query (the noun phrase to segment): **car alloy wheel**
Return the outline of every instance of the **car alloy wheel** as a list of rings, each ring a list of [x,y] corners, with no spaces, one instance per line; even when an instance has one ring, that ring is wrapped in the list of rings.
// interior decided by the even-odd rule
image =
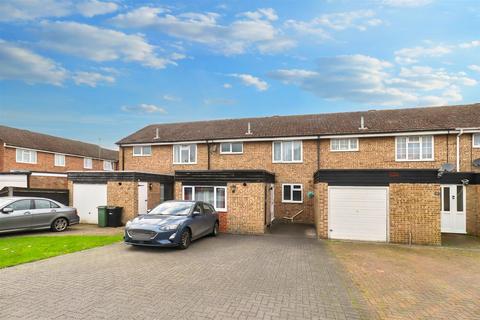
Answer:
[[[215,224],[213,228],[212,235],[213,237],[214,235],[214,237],[218,235],[218,230],[219,226],[218,222],[215,222]]]
[[[53,223],[53,230],[57,232],[61,232],[65,230],[67,230],[66,229],[68,225],[68,221],[64,218],[57,218]]]
[[[182,249],[187,249],[190,244],[191,240],[191,236],[189,231],[188,230],[184,230],[181,236],[181,242],[179,247]]]

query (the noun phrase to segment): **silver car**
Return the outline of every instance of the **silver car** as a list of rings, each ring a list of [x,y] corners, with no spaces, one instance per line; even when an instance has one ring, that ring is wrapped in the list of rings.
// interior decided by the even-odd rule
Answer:
[[[66,230],[69,225],[79,224],[79,218],[75,208],[68,207],[56,201],[45,198],[23,197],[0,197],[0,233],[5,232],[24,230],[50,229],[53,231],[60,232]]]

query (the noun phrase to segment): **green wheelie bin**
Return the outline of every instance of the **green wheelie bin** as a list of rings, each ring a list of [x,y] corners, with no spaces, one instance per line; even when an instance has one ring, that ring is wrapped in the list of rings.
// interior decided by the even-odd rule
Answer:
[[[101,227],[107,227],[108,223],[108,219],[107,206],[99,206],[98,209],[98,226]]]

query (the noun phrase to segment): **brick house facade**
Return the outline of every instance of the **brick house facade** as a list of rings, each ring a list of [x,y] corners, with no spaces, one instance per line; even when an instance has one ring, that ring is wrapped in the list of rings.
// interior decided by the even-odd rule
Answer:
[[[84,170],[93,171],[116,170],[118,163],[118,153],[112,150],[104,149],[99,146],[82,142],[9,127],[0,126],[0,173],[25,172],[27,176],[27,184],[23,187],[50,189],[67,189],[67,180],[66,171],[72,171]],[[10,182],[3,182],[0,175],[0,189]]]
[[[381,182],[387,188],[386,241],[406,243],[440,244],[443,184],[462,186],[461,173],[469,173],[465,208],[467,233],[477,234],[480,217],[477,203],[479,189],[475,186],[480,168],[474,165],[474,160],[480,158],[480,105],[462,106],[390,110],[317,115],[240,119],[149,126],[119,141],[120,151],[119,170],[136,170],[172,175],[179,171],[265,170],[274,174],[274,215],[276,219],[293,216],[300,212],[293,222],[316,224],[319,237],[329,238],[329,209],[329,188],[343,182],[316,180],[315,173],[332,170],[358,170],[362,175],[358,181],[352,181],[352,187],[369,187],[370,170],[383,170],[384,174],[409,175],[402,180]],[[234,222],[235,228],[225,225],[223,229],[232,232],[251,232],[262,233],[263,228],[253,229],[249,224],[255,216]],[[447,173],[448,179],[433,180],[438,169],[448,163],[455,167],[455,173]],[[176,164],[174,159],[191,156],[188,145],[195,149],[195,159],[187,159],[186,163]],[[182,188],[187,184],[177,182],[175,186],[176,198],[183,199]],[[265,195],[253,202],[268,206],[267,192],[261,192]],[[231,143],[242,144],[241,152],[227,152],[233,150]],[[295,160],[299,153],[298,161],[274,161],[284,157]],[[292,140],[297,143],[290,149]],[[229,222],[235,217],[228,215]],[[235,203],[232,198],[228,206]],[[250,196],[260,193],[259,189]],[[420,170],[413,173],[407,170]],[[268,218],[263,225],[268,225]]]

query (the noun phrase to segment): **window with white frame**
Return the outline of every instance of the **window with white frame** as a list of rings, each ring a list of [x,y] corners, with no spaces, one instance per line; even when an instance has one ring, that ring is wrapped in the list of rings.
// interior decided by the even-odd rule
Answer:
[[[84,158],[84,168],[87,169],[92,169],[93,167],[93,159],[91,158]]]
[[[196,154],[197,152],[197,145],[195,144],[188,144],[184,145],[173,145],[173,163],[176,164],[195,164],[197,160]]]
[[[285,163],[298,162],[302,162],[302,141],[273,141],[273,163]]]
[[[480,148],[480,133],[476,133],[472,135],[472,139],[473,147],[476,148]]]
[[[23,149],[16,149],[16,162],[19,163],[23,163],[36,164],[37,162],[37,152],[33,150]]]
[[[282,184],[282,202],[287,203],[302,203],[303,201],[303,185],[301,184]]]
[[[114,166],[113,161],[104,160],[103,163],[103,167],[104,171],[113,171]]]
[[[214,206],[215,210],[220,211],[226,211],[227,207],[227,187],[223,186],[183,186],[183,200],[188,200],[203,201],[210,204]]]
[[[54,157],[54,164],[55,166],[59,166],[64,167],[65,165],[65,155],[63,154],[55,154]]]
[[[225,143],[221,143],[220,146],[220,153],[223,154],[242,154],[243,152],[243,143],[241,142],[227,142]]]
[[[404,136],[400,137],[396,137],[396,161],[430,161],[434,159],[434,151],[433,136]]]
[[[150,156],[151,154],[151,146],[134,146],[133,149],[133,156]]]
[[[359,149],[359,143],[358,138],[337,138],[335,139],[331,139],[331,151],[358,151]]]

